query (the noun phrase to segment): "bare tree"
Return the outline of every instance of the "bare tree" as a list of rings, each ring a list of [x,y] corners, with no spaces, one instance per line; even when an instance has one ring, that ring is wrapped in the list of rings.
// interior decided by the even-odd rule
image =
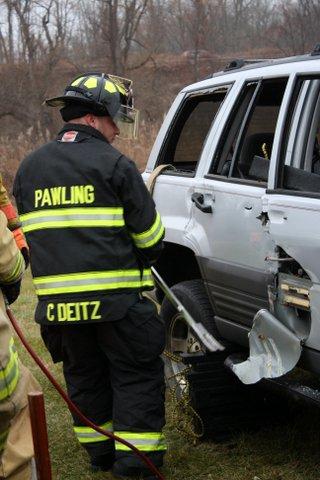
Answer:
[[[148,46],[143,43],[142,39],[139,35],[139,28],[143,18],[147,10],[148,0],[124,0],[120,3],[119,0],[96,0],[91,3],[82,3],[83,10],[90,25],[90,31],[89,47],[91,54],[94,52],[100,56],[104,56],[107,60],[113,73],[121,75],[131,68],[135,68],[135,65],[131,62],[130,55],[133,51],[145,51],[147,56],[149,52]]]
[[[11,26],[7,27],[6,38],[1,31],[0,40],[6,48],[7,56],[6,61],[8,68],[2,71],[2,81],[0,87],[0,118],[10,116],[18,121],[22,121],[26,128],[33,126],[39,131],[50,129],[50,118],[41,106],[47,91],[53,81],[55,69],[59,61],[67,52],[67,44],[71,34],[70,24],[73,20],[70,12],[74,2],[70,0],[4,0],[1,5],[11,22]],[[13,23],[17,30],[13,33]],[[12,92],[9,98],[7,91]],[[15,52],[12,44],[16,45]],[[16,37],[13,43],[14,33]]]
[[[10,1],[4,0],[0,3],[0,12],[4,14],[0,16],[6,20],[0,23],[0,52],[3,62],[8,63],[14,61],[14,50],[13,27],[13,7]]]
[[[201,50],[205,50],[206,45],[205,36],[206,29],[207,25],[207,19],[206,0],[192,0],[191,3],[192,4],[191,17],[193,21],[190,22],[190,33],[193,40],[194,52],[193,66],[194,68],[194,79],[196,82],[199,78],[199,55]]]
[[[319,41],[319,33],[318,35],[319,25],[320,3],[318,0],[301,0],[297,1],[293,0],[281,0],[279,7],[280,16],[275,29],[276,33],[274,36],[273,44],[287,54],[300,54],[309,51],[316,42]]]

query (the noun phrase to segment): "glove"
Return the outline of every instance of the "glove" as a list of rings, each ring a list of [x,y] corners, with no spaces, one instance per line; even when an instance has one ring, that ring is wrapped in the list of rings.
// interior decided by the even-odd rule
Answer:
[[[30,261],[29,250],[28,246],[21,228],[18,228],[12,231],[12,232],[17,245],[23,256],[26,265],[26,269],[28,266]]]
[[[1,285],[1,289],[9,304],[11,304],[15,302],[19,295],[20,294],[21,280],[18,281],[11,284],[3,284]]]

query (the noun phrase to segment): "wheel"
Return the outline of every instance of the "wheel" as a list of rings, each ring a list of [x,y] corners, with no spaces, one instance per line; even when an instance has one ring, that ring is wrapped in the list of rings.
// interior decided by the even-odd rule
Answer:
[[[187,324],[182,316],[172,305],[166,297],[161,305],[161,314],[166,326],[166,340],[165,367],[166,381],[174,404],[175,424],[184,425],[182,417],[187,417],[187,428],[180,427],[181,433],[189,434],[190,430],[193,437],[199,437],[199,419],[203,435],[218,441],[226,440],[234,433],[257,425],[263,406],[263,397],[256,391],[256,387],[245,386],[232,374],[224,367],[224,361],[230,353],[239,351],[239,347],[224,341],[225,351],[220,351],[213,353],[207,352],[204,346]],[[201,280],[192,280],[176,284],[172,289],[174,293],[195,320],[202,323],[213,336],[221,342],[214,320],[214,313]]]
[[[186,378],[179,374],[186,370],[186,366],[180,359],[181,354],[198,354],[201,352],[205,353],[206,349],[199,339],[186,323],[181,313],[177,311],[167,298],[164,298],[161,308],[161,315],[164,320],[166,328],[166,377],[167,383],[170,388],[176,388],[178,395],[184,391],[186,387]],[[192,280],[179,283],[171,288],[174,293],[188,311],[195,321],[201,322],[216,339],[219,335],[214,324],[214,313],[201,280]]]

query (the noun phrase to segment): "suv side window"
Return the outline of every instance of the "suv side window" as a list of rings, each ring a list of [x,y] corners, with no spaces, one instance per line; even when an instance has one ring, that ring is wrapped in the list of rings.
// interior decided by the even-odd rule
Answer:
[[[277,120],[287,82],[287,77],[278,79],[254,81],[246,83],[241,93],[237,104],[231,113],[220,141],[209,173],[247,181],[262,182],[267,182],[269,166]]]
[[[310,193],[311,195],[320,194],[320,79],[315,77],[311,78],[299,78],[296,84],[290,105],[280,157],[280,161],[278,167],[277,188],[299,192]]]
[[[160,152],[157,165],[166,164],[170,164],[175,167],[175,171],[169,170],[167,174],[179,174],[194,175],[206,138],[217,113],[232,85],[228,85],[217,88],[209,93],[199,92],[189,95],[185,100],[172,124],[167,138],[163,147]]]

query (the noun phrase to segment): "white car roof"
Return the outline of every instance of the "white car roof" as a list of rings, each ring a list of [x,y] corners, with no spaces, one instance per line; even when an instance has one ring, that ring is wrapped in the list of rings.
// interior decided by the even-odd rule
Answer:
[[[182,93],[186,93],[195,90],[200,90],[208,87],[225,83],[231,83],[237,80],[244,79],[250,79],[268,76],[284,76],[296,72],[308,74],[313,73],[320,73],[320,55],[311,54],[305,55],[278,59],[260,60],[246,61],[240,60],[236,60],[233,62],[239,62],[240,67],[228,68],[228,67],[223,71],[217,72],[203,80],[187,86],[182,89]],[[241,67],[241,62],[244,62]]]

